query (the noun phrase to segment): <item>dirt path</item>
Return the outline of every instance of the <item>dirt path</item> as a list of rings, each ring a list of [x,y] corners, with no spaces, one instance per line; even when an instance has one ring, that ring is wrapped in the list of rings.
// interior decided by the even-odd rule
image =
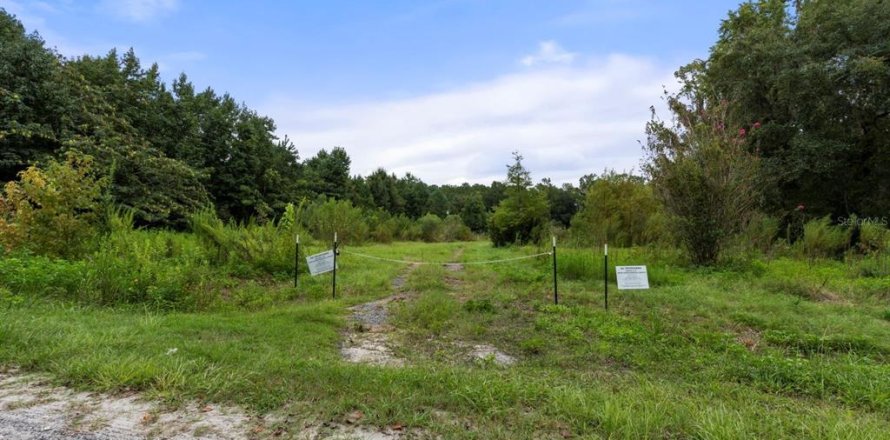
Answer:
[[[389,297],[379,300],[354,306],[349,309],[353,312],[351,319],[352,323],[345,336],[341,351],[343,358],[348,362],[387,366],[404,366],[404,360],[395,356],[392,352],[388,333],[392,331],[392,327],[388,323],[390,303],[402,301],[408,298],[408,294],[403,290],[407,277],[419,266],[415,264],[409,266],[398,276],[392,282],[392,288],[395,294]]]
[[[341,349],[341,354],[345,360],[349,362],[394,367],[405,366],[405,360],[394,355],[392,348],[391,334],[395,329],[388,323],[389,309],[392,303],[408,300],[410,296],[404,289],[406,278],[420,265],[414,264],[409,266],[398,276],[392,282],[393,295],[383,299],[350,307],[352,313],[350,326],[346,331]],[[515,364],[517,359],[492,345],[477,343],[458,342],[453,342],[453,346],[459,349],[465,358],[473,361],[492,362],[498,365],[507,366]],[[442,264],[446,272],[444,280],[446,285],[464,301],[473,295],[463,292],[464,284],[462,277],[465,265],[455,262]],[[464,247],[457,248],[450,259],[457,262],[463,254]]]
[[[486,362],[493,362],[498,365],[505,366],[516,364],[516,358],[501,351],[493,345],[487,344],[472,344],[461,342],[455,342],[454,345],[463,351],[466,357],[473,361]],[[460,263],[448,263],[443,265],[448,273],[445,278],[445,282],[454,292],[461,301],[464,302],[473,297],[472,292],[466,292],[462,276],[464,269],[464,265]],[[459,260],[463,254],[464,248],[459,248],[452,257],[452,260]]]
[[[13,372],[0,373],[0,439],[50,440],[65,439],[92,440],[123,440],[153,438],[176,439],[241,439],[250,437],[249,418],[239,409],[191,404],[174,411],[165,411],[158,403],[145,402],[136,395],[119,396],[91,393],[82,393],[49,385],[45,377],[34,375],[24,375]]]

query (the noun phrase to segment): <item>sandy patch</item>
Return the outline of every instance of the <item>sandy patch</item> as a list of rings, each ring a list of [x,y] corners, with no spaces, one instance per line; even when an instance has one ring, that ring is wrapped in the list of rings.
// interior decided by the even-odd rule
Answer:
[[[0,439],[129,439],[159,438],[183,440],[188,439],[240,439],[249,437],[248,418],[239,408],[226,408],[192,403],[174,411],[166,410],[156,403],[146,402],[135,394],[121,396],[104,394],[75,392],[70,389],[50,386],[45,377],[34,375],[21,375],[11,372],[0,374]]]

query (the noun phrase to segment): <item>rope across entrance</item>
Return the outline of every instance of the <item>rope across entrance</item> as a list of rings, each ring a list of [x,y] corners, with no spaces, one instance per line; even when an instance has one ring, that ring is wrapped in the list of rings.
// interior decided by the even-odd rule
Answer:
[[[469,265],[479,265],[503,263],[528,259],[537,258],[543,256],[548,256],[552,255],[552,252],[545,252],[531,255],[502,259],[488,260],[465,262],[453,262],[455,261],[445,262],[416,261],[393,259],[349,251],[341,248],[342,253],[370,259],[395,263],[413,265],[448,265],[452,264]]]

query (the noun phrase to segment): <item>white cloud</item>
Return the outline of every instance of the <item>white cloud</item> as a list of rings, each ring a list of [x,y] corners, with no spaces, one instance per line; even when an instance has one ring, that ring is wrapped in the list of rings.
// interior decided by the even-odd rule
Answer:
[[[126,20],[137,22],[144,22],[177,9],[179,5],[179,0],[104,0],[101,4],[101,9]]]
[[[104,54],[114,45],[98,43],[81,44],[63,36],[51,28],[44,17],[47,14],[55,14],[66,13],[63,5],[55,6],[42,2],[35,2],[25,4],[10,0],[1,0],[0,6],[16,16],[19,21],[24,25],[28,33],[37,31],[44,41],[47,47],[54,49],[64,56],[73,57],[89,54]]]
[[[289,135],[305,159],[322,148],[345,147],[352,159],[352,172],[366,175],[379,166],[400,174],[411,172],[429,183],[489,182],[503,179],[511,151],[518,150],[526,157],[525,163],[535,179],[550,177],[555,182],[574,182],[585,173],[600,172],[607,167],[623,170],[638,168],[641,150],[637,140],[642,139],[650,105],[659,105],[663,86],[673,83],[670,69],[661,67],[646,59],[622,55],[613,55],[583,66],[559,66],[509,74],[485,82],[410,98],[348,104],[324,107],[285,98],[273,98],[259,109],[276,120],[280,136]]]
[[[531,66],[543,64],[569,64],[575,59],[576,54],[567,51],[554,41],[544,41],[539,43],[537,52],[524,57],[519,61],[526,66]]]

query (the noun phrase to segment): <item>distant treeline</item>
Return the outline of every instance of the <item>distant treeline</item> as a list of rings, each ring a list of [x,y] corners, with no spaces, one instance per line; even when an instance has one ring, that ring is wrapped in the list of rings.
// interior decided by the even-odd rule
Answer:
[[[654,115],[645,130],[643,177],[608,172],[583,176],[577,184],[553,185],[547,178],[534,183],[517,153],[503,180],[486,185],[429,185],[409,173],[400,177],[380,168],[366,177],[351,174],[348,152],[334,146],[302,161],[290,139],[276,139],[274,121],[209,88],[199,93],[184,74],[167,86],[160,78],[156,64],[144,69],[133,51],[68,59],[47,48],[38,34],[26,34],[20,22],[0,8],[0,181],[11,181],[0,198],[0,233],[26,243],[25,226],[44,215],[48,226],[64,216],[83,218],[91,203],[130,210],[137,226],[187,229],[191,215],[211,209],[222,222],[275,222],[296,205],[315,215],[317,231],[330,227],[331,218],[360,218],[364,238],[384,240],[466,236],[463,226],[475,233],[487,232],[494,245],[538,241],[551,234],[566,234],[576,243],[632,245],[660,242],[682,245],[694,263],[711,264],[735,241],[756,235],[767,243],[779,237],[790,245],[805,236],[808,222],[812,233],[833,230],[841,220],[885,218],[890,206],[890,3],[870,0],[758,0],[743,3],[720,24],[719,36],[706,59],[693,61],[677,70],[680,90],[664,95],[671,113],[663,120]],[[49,211],[60,198],[42,186],[50,179],[83,184],[97,199]],[[837,249],[854,249],[863,232],[858,224],[841,225],[845,244]],[[430,234],[437,222],[447,233]],[[298,221],[311,230],[308,218]]]
[[[349,155],[339,147],[319,151],[315,156],[302,161],[290,139],[276,139],[274,122],[245,106],[228,94],[219,94],[210,88],[199,92],[183,73],[169,87],[162,81],[156,63],[145,69],[132,50],[122,54],[113,50],[103,57],[83,56],[68,60],[47,47],[37,33],[28,34],[15,18],[0,9],[0,181],[10,181],[31,164],[62,157],[66,151],[77,150],[93,157],[98,168],[110,178],[109,195],[115,204],[135,210],[137,225],[184,228],[188,214],[212,205],[223,220],[270,220],[281,215],[287,204],[324,197],[351,201],[354,206],[417,219],[431,212],[443,218],[457,213],[474,232],[486,230],[486,215],[504,198],[505,184],[445,186],[429,185],[410,174],[399,177],[380,169],[366,176],[351,175]],[[552,218],[566,226],[577,209],[580,192],[573,186],[556,187],[545,181],[539,186],[551,195]]]

